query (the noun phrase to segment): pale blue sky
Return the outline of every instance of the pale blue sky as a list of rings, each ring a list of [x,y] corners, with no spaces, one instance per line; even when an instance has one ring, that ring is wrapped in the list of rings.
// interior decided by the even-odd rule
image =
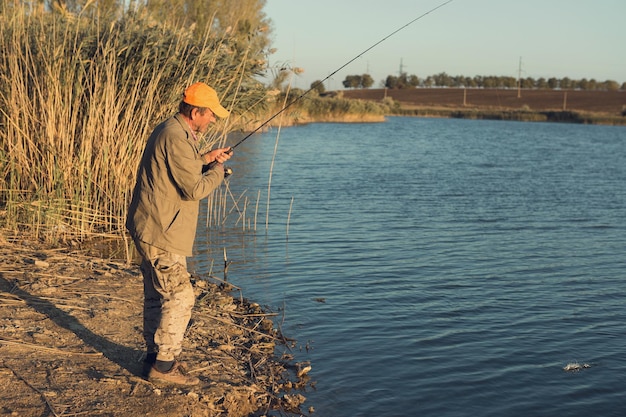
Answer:
[[[375,81],[374,88],[388,75],[398,75],[402,64],[403,72],[422,78],[442,72],[452,75],[505,75],[517,77],[521,58],[522,77],[594,78],[598,81],[613,80],[626,83],[626,0],[454,0],[448,4],[408,26],[373,49],[325,82],[326,89],[340,89],[346,75],[370,73]],[[424,13],[442,4],[446,0],[267,0],[264,11],[273,23],[273,46],[279,50],[270,57],[270,65],[300,67],[306,71],[294,81],[294,86],[307,89],[314,80],[322,79],[383,38]]]

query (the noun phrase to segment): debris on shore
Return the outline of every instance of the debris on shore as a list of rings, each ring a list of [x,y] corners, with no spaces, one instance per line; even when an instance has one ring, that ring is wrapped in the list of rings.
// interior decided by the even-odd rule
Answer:
[[[296,342],[285,338],[274,325],[275,314],[248,300],[232,285],[194,277],[193,281],[197,299],[185,339],[182,358],[189,372],[201,379],[200,385],[190,388],[160,386],[143,379],[142,300],[142,280],[137,266],[87,255],[83,252],[50,248],[32,241],[18,238],[11,241],[0,236],[0,386],[4,387],[0,414],[20,416],[63,415],[120,416],[138,415],[195,417],[269,415],[274,411],[284,415],[301,415],[300,408],[306,400],[303,393],[307,385],[313,385],[308,374],[311,369],[309,363],[296,363],[290,352]]]

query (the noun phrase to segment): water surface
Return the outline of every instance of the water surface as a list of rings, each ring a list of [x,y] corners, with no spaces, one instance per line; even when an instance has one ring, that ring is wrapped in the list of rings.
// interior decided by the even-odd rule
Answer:
[[[225,247],[230,260],[229,279],[243,289],[245,296],[284,314],[283,332],[298,340],[297,361],[311,360],[316,389],[304,393],[317,416],[621,416],[626,414],[626,398],[624,250],[626,246],[626,128],[620,127],[440,119],[392,118],[381,124],[316,124],[282,129],[276,144],[277,130],[250,138],[236,150],[230,186],[234,196],[248,196],[246,217],[255,212],[259,193],[257,231],[243,233],[235,215],[229,215],[228,226],[207,232],[202,218],[191,267],[202,273],[220,268]],[[265,226],[268,179],[275,146],[278,150],[273,167],[269,224]],[[593,366],[575,374],[561,370],[569,362],[589,363]]]

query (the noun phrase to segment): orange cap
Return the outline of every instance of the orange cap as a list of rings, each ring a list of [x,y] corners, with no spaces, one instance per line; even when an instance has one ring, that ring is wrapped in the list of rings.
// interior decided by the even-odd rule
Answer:
[[[220,104],[216,91],[203,82],[198,82],[185,89],[183,101],[188,104],[198,107],[208,108],[217,116],[221,118],[226,117],[231,113]]]

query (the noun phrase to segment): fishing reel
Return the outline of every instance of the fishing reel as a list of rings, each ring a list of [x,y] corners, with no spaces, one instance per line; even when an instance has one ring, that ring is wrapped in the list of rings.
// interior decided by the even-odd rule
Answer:
[[[216,162],[212,162],[207,165],[203,166],[202,173],[204,176],[210,170],[217,164]],[[229,167],[224,166],[223,168],[224,172],[224,178],[226,178],[233,174],[233,169]]]
[[[224,166],[224,178],[226,178],[233,174],[233,172],[232,168]],[[232,154],[233,150],[233,148],[231,147],[224,153],[231,154]]]

